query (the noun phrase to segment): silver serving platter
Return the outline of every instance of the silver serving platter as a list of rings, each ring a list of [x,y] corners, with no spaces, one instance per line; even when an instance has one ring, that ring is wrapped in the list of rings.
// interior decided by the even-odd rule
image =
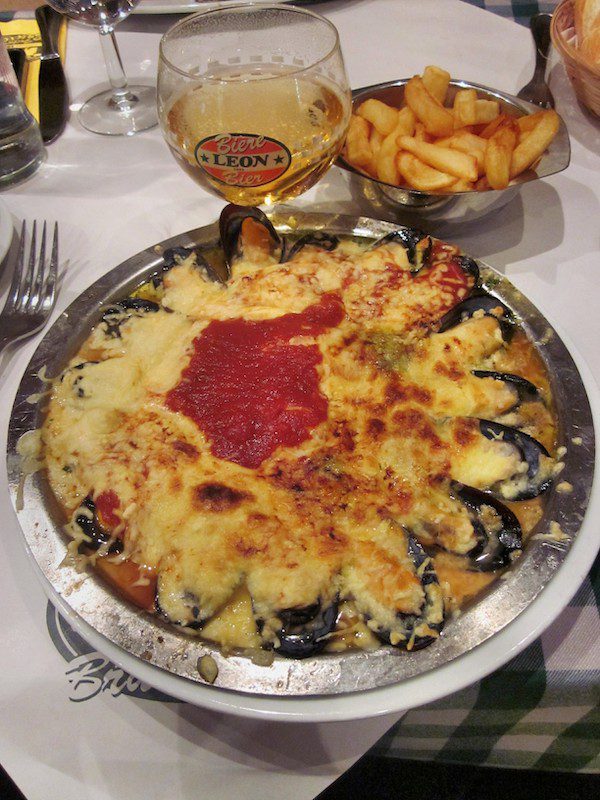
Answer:
[[[167,248],[197,246],[211,248],[218,244],[218,229],[216,223],[172,238],[143,251],[119,265],[83,292],[54,323],[39,345],[22,378],[11,415],[8,437],[8,475],[10,492],[30,555],[51,600],[77,620],[81,620],[127,654],[193,682],[204,683],[198,671],[198,658],[210,653],[219,667],[215,688],[274,697],[313,697],[355,692],[391,685],[433,670],[472,650],[509,624],[540,594],[562,564],[579,529],[589,500],[594,468],[594,430],[590,407],[581,377],[567,347],[541,314],[508,280],[488,266],[478,261],[484,283],[516,313],[531,340],[535,342],[549,372],[558,419],[558,442],[566,448],[565,467],[560,479],[573,485],[573,492],[562,494],[553,489],[546,493],[544,515],[534,533],[548,534],[552,520],[559,524],[567,539],[560,542],[531,538],[522,556],[478,602],[447,623],[440,640],[420,652],[408,653],[386,646],[376,651],[323,655],[299,661],[276,657],[272,666],[258,666],[242,655],[223,656],[217,647],[185,634],[123,601],[94,573],[81,573],[63,563],[68,539],[62,530],[60,513],[43,470],[23,478],[17,444],[23,433],[40,428],[44,417],[44,401],[36,402],[36,395],[47,388],[38,375],[44,366],[48,376],[58,375],[78,350],[99,318],[103,306],[124,296],[155,273],[162,264],[162,252]],[[281,233],[298,233],[317,230],[373,241],[399,226],[367,218],[294,212],[293,217],[274,213],[272,220]]]
[[[375,211],[384,210],[395,212],[400,216],[413,216],[430,221],[443,221],[449,223],[470,222],[499,209],[512,200],[527,183],[556,174],[566,169],[570,161],[570,142],[566,125],[561,118],[557,135],[541,158],[534,170],[527,170],[513,180],[507,188],[500,190],[473,191],[456,193],[430,193],[398,187],[368,176],[348,163],[341,155],[335,163],[350,174],[351,188],[361,199],[366,201]],[[450,80],[447,97],[452,103],[457,90],[476,89],[479,98],[499,101],[501,112],[518,116],[540,112],[540,107],[504,92],[464,80]],[[353,90],[352,95],[354,109],[367,99],[374,98],[399,109],[404,105],[404,90],[409,77]]]

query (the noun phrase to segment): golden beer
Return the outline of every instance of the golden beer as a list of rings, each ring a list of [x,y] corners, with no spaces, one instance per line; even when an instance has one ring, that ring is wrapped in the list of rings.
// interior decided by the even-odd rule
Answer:
[[[253,70],[251,74],[232,73],[188,87],[164,110],[161,121],[166,141],[180,164],[199,183],[214,190],[229,201],[241,205],[271,204],[283,198],[294,197],[312,186],[328,168],[341,150],[349,122],[351,104],[349,92],[344,92],[314,73],[309,77],[270,64],[268,71]]]

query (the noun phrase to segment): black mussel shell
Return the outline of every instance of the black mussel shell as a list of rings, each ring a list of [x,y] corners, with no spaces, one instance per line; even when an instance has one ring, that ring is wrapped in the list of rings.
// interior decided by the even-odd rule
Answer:
[[[432,238],[419,229],[413,228],[404,228],[389,233],[377,241],[372,246],[372,250],[385,244],[394,243],[400,244],[406,251],[412,274],[416,273],[429,264],[433,245]]]
[[[479,378],[492,378],[510,385],[516,391],[519,402],[531,401],[540,399],[539,391],[535,385],[521,376],[510,373],[503,373],[487,370],[472,370],[472,374]]]
[[[130,318],[134,314],[154,313],[158,311],[160,307],[156,302],[142,298],[130,297],[126,297],[110,305],[104,309],[101,317],[104,327],[106,336],[114,339],[121,338],[121,326],[125,320]],[[126,312],[132,312],[130,315]]]
[[[442,333],[459,324],[465,320],[474,316],[476,312],[480,311],[489,316],[493,316],[498,320],[504,340],[509,342],[514,332],[514,316],[511,310],[496,297],[481,290],[471,295],[448,311],[441,319],[438,332]],[[493,313],[498,308],[502,308],[503,314],[499,316]]]
[[[153,313],[158,311],[160,307],[158,303],[147,299],[136,297],[127,297],[117,302],[117,305],[127,310],[132,310],[141,311],[147,313]]]
[[[163,265],[161,272],[167,272],[172,268],[186,259],[194,252],[196,259],[196,264],[199,269],[205,271],[209,279],[215,282],[225,284],[228,276],[221,274],[217,268],[208,262],[199,248],[193,248],[175,247],[164,250],[163,257]],[[162,276],[156,276],[153,281],[156,288],[162,281]]]
[[[308,657],[318,653],[325,647],[327,641],[326,637],[335,627],[338,614],[338,601],[334,601],[323,609],[321,601],[303,608],[294,608],[280,611],[278,615],[282,623],[282,629],[277,633],[280,644],[276,652],[285,656],[298,659]]]
[[[468,553],[472,569],[479,571],[494,571],[510,565],[511,559],[511,554],[522,549],[522,529],[515,514],[498,500],[479,490],[453,481],[452,488],[453,492],[468,510],[478,542],[475,548]],[[499,529],[487,529],[480,515],[481,508],[488,506],[496,513],[499,524]]]
[[[416,572],[420,579],[425,595],[424,603],[419,614],[398,614],[399,629],[406,638],[393,645],[399,648],[414,651],[422,649],[432,644],[438,637],[434,635],[423,635],[418,633],[418,629],[422,624],[439,634],[442,630],[444,625],[444,612],[443,597],[440,591],[434,592],[432,588],[438,586],[438,580],[433,561],[412,533],[407,533],[407,550],[413,561]],[[378,637],[385,643],[390,644],[390,631],[384,630],[374,631]]]
[[[192,247],[187,248],[178,246],[164,250],[163,255],[163,262],[162,271],[167,271],[188,258],[192,253],[194,248]]]
[[[515,495],[506,496],[499,494],[500,499],[521,500],[530,499],[537,496],[543,492],[551,485],[553,476],[540,472],[540,459],[542,455],[548,458],[549,454],[543,445],[531,436],[515,428],[488,420],[479,420],[479,426],[482,434],[491,441],[500,439],[513,445],[519,451],[521,458],[527,465],[527,486]],[[497,491],[492,487],[486,491],[496,496]]]
[[[306,246],[312,246],[330,252],[336,249],[339,243],[339,237],[325,232],[318,231],[316,232],[307,234],[301,237],[296,241],[285,255],[284,261],[289,261]]]
[[[60,380],[62,382],[68,373],[72,371],[79,371],[83,370],[86,366],[101,363],[98,361],[91,360],[89,361],[85,361],[65,369],[61,375]]]
[[[478,286],[480,282],[480,271],[478,265],[475,260],[467,256],[462,255],[457,257],[458,262],[463,271],[473,278],[474,286]]]
[[[203,627],[204,621],[200,619],[200,601],[192,592],[183,592],[180,599],[184,613],[176,617],[165,608],[166,603],[160,601],[160,589],[157,584],[155,599],[155,610],[157,614],[171,624],[174,625],[194,630],[198,630]]]
[[[81,504],[75,516],[74,521],[87,538],[85,542],[82,542],[79,549],[82,553],[87,549],[97,550],[102,546],[108,543],[111,538],[111,533],[105,530],[101,525],[98,519],[96,505],[91,497],[87,497]],[[117,538],[111,545],[108,550],[108,554],[117,554],[122,552],[123,548],[123,543]]]
[[[230,272],[234,263],[243,257],[242,227],[245,220],[252,219],[264,227],[268,234],[271,246],[271,251],[275,257],[280,259],[283,255],[284,243],[266,215],[258,208],[241,206],[229,204],[222,210],[219,221],[221,244],[227,266]]]
[[[107,324],[111,323],[111,317],[116,315],[127,316],[125,312],[129,311],[133,312],[148,313],[154,313],[158,311],[160,307],[158,303],[147,299],[132,297],[126,297],[111,304],[103,309],[102,320]]]

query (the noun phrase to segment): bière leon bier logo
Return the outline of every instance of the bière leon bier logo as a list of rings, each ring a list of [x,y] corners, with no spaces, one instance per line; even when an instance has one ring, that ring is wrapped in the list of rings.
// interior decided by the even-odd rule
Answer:
[[[287,171],[291,162],[291,153],[284,144],[270,137],[246,133],[224,133],[207,137],[199,142],[195,150],[196,161],[211,177],[227,185],[242,187],[257,187],[278,179]]]

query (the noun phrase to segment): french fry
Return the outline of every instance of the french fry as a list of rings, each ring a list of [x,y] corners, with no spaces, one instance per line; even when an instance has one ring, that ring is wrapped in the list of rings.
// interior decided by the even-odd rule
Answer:
[[[481,175],[485,172],[484,161],[487,145],[487,141],[479,136],[471,133],[465,129],[459,129],[453,136],[437,140],[436,144],[441,146],[448,147],[455,149],[466,154],[474,156],[477,162],[478,174]]]
[[[463,152],[472,153],[475,151],[485,153],[487,146],[487,140],[477,135],[466,130],[461,129],[454,134],[451,138],[453,144],[451,145]]]
[[[371,145],[369,140],[370,130],[370,126],[366,119],[352,114],[345,144],[346,152],[346,158],[352,164],[359,167],[364,167],[371,164],[373,155]]]
[[[506,188],[509,184],[510,176],[511,160],[517,139],[517,134],[510,125],[503,125],[489,139],[485,155],[485,174],[491,188],[497,190]]]
[[[390,184],[397,184],[399,180],[399,176],[396,161],[396,157],[398,150],[396,140],[402,128],[399,124],[383,141],[378,153],[377,158],[376,170],[378,179]]]
[[[558,131],[561,120],[555,112],[545,110],[519,117],[500,111],[500,101],[480,98],[476,89],[464,89],[454,92],[452,109],[444,105],[448,100],[449,73],[439,67],[429,65],[421,76],[412,77],[404,86],[404,107],[397,109],[372,97],[363,102],[352,116],[344,150],[346,160],[365,173],[391,185],[403,185],[428,192],[463,192],[505,188],[513,177],[535,165]]]
[[[396,158],[399,148],[397,142],[399,136],[414,134],[415,122],[415,118],[413,113],[408,107],[404,107],[398,114],[398,120],[396,128],[383,140],[377,154],[376,172],[378,179],[391,184],[398,184],[399,180],[399,174],[396,162]]]
[[[559,131],[560,119],[557,113],[551,109],[541,112],[538,123],[529,134],[515,148],[512,154],[510,170],[511,179],[532,165],[544,152]]]
[[[374,156],[376,156],[385,138],[385,136],[378,131],[374,126],[370,133],[369,142]]]
[[[474,89],[457,90],[454,100],[453,110],[454,118],[454,127],[459,128],[475,123],[476,113],[476,107],[477,95]]]
[[[397,165],[400,173],[408,184],[415,189],[426,192],[434,192],[442,190],[452,185],[455,181],[455,177],[437,170],[424,163],[410,153],[401,151],[398,155],[397,160]]]
[[[416,119],[412,110],[407,105],[399,111],[398,119],[398,123],[396,128],[391,135],[405,135],[412,136],[415,129]]]
[[[382,147],[377,157],[376,170],[377,178],[383,182],[395,185],[399,184],[399,173],[396,161],[398,151],[394,148],[392,152],[384,151]]]
[[[486,124],[490,122],[499,115],[499,105],[498,101],[481,99],[477,99],[475,102],[475,120],[473,124],[479,125],[480,124]]]
[[[545,113],[543,110],[532,114],[521,116],[523,117],[516,118],[515,122],[521,132],[526,133],[531,132],[537,125]]]
[[[440,104],[444,105],[448,87],[450,80],[450,73],[436,66],[426,66],[422,76],[422,80],[425,87],[429,92]]]
[[[398,142],[401,148],[408,151],[430,166],[441,171],[469,181],[476,181],[478,177],[477,161],[474,157],[450,148],[420,141],[413,137],[399,137]]]
[[[369,143],[371,147],[372,155],[371,161],[365,168],[373,177],[377,177],[377,160],[379,151],[382,143],[385,137],[374,127],[372,125],[369,138]]]
[[[382,102],[376,99],[368,99],[359,106],[355,113],[360,117],[371,123],[383,136],[387,136],[396,127],[398,116],[398,110],[389,106]]]
[[[495,119],[491,121],[483,128],[479,134],[480,137],[484,139],[489,139],[501,124],[503,124],[506,120],[510,119],[507,114],[501,113]]]
[[[458,179],[448,188],[454,193],[462,192],[473,191],[474,187],[473,183],[462,179]]]
[[[439,103],[435,98],[426,88],[422,80],[418,75],[408,81],[405,87],[405,100],[419,121],[423,123],[427,132],[435,136],[446,136],[452,133],[454,126],[454,120],[451,112]]]
[[[430,137],[426,130],[425,125],[421,122],[416,122],[415,127],[414,133],[414,137],[420,141],[426,142],[430,142],[434,137]]]

